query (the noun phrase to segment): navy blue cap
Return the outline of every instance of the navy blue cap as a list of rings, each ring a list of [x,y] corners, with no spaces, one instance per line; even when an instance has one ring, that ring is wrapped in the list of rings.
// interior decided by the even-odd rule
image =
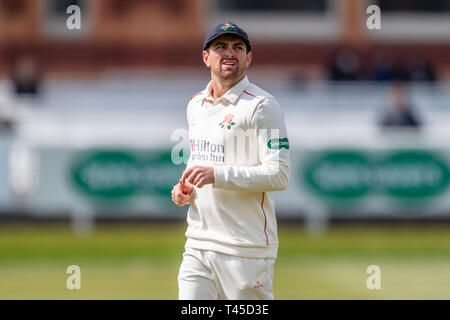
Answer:
[[[246,32],[235,24],[231,22],[224,22],[211,29],[207,35],[204,42],[203,46],[203,50],[206,50],[210,45],[213,40],[223,35],[233,35],[238,37],[242,39],[245,43],[247,47],[248,51],[251,51],[251,46]]]

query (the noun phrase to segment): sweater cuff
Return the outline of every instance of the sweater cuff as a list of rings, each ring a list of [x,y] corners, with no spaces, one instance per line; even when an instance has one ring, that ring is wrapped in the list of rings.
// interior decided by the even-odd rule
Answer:
[[[190,195],[189,201],[186,203],[190,204],[194,204],[196,196],[196,189],[195,189],[196,187],[194,186],[194,189]]]
[[[218,188],[224,188],[226,184],[226,175],[225,177],[226,171],[226,167],[224,166],[214,166],[214,182],[213,187]]]

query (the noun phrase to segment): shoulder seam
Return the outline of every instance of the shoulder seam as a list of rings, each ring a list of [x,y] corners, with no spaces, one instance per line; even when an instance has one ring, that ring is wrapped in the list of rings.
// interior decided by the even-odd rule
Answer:
[[[261,97],[255,95],[248,92],[249,91],[244,90],[242,91],[248,95],[253,96],[255,98],[261,99]]]
[[[199,92],[192,96],[189,100],[191,100],[195,97],[201,94],[202,93],[204,92],[202,91]]]

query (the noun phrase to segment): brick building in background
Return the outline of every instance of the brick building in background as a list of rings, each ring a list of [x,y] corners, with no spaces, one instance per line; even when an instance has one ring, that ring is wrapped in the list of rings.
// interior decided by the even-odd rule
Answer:
[[[177,67],[196,67],[201,65],[200,50],[204,35],[210,27],[224,20],[234,21],[248,31],[255,49],[254,66],[274,67],[280,70],[297,70],[306,78],[322,76],[323,70],[336,48],[348,45],[355,50],[363,63],[373,60],[377,54],[389,55],[393,59],[407,59],[413,54],[429,61],[436,66],[439,78],[450,78],[450,0],[429,1],[381,0],[300,0],[296,1],[280,0],[126,0],[0,0],[0,75],[8,75],[17,58],[23,54],[30,54],[36,57],[47,74],[94,74],[111,69],[135,69]],[[366,26],[366,8],[371,4],[378,4],[382,11],[382,30],[368,30]],[[80,5],[82,12],[82,30],[68,30],[66,26],[66,8],[72,4]]]

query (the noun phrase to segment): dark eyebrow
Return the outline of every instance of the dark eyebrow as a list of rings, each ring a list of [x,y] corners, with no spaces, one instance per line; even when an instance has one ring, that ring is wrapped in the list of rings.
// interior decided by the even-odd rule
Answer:
[[[237,46],[245,46],[245,43],[241,40],[237,40],[233,42],[232,45],[232,46],[236,47]]]

